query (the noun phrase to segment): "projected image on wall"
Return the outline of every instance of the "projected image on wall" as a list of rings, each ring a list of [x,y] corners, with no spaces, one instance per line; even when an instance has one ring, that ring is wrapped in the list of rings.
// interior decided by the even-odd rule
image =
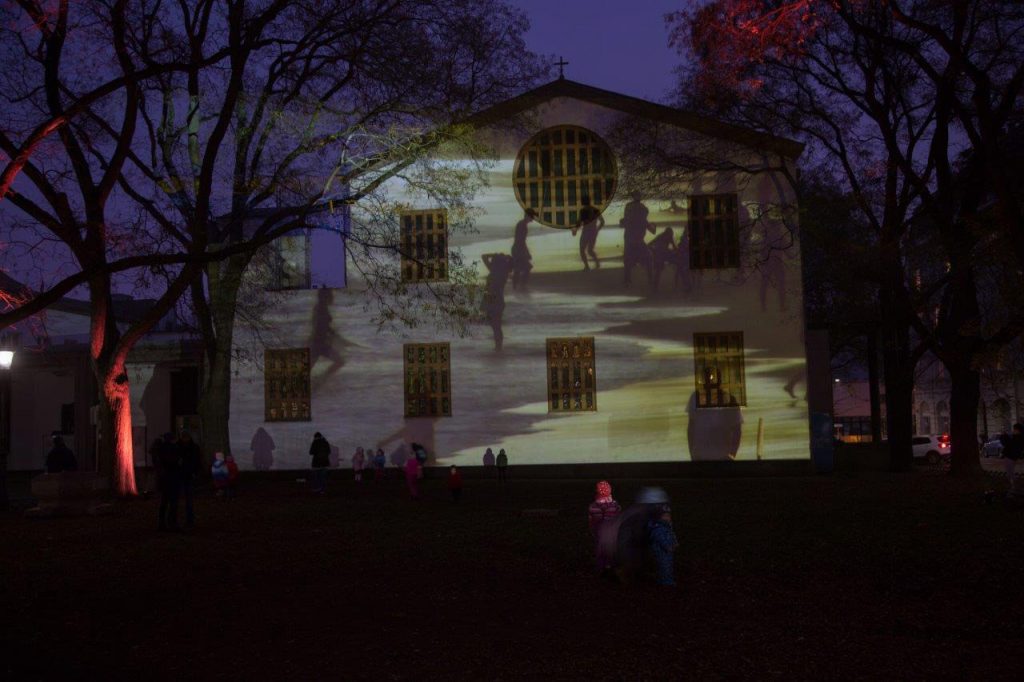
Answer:
[[[304,424],[256,423],[249,415],[264,415],[259,392],[247,391],[233,403],[232,430],[242,452],[260,427],[272,433],[275,467],[306,464],[304,446],[313,426],[346,451],[361,447],[384,448],[391,463],[400,464],[412,442],[423,444],[438,463],[479,464],[486,448],[505,448],[513,465],[567,462],[733,460],[808,458],[808,438],[798,250],[782,221],[764,220],[758,207],[778,189],[769,177],[704,183],[653,196],[639,188],[623,189],[615,151],[597,132],[580,125],[548,126],[509,145],[490,172],[490,186],[473,200],[481,212],[473,234],[449,235],[444,212],[424,205],[400,217],[410,276],[442,281],[450,251],[475,264],[482,297],[471,337],[457,338],[432,328],[406,330],[404,338],[380,334],[369,322],[358,274],[349,269],[347,289],[332,291],[328,315],[332,352],[341,356],[340,366],[321,350],[313,353],[311,419]],[[294,327],[292,346],[317,348],[326,333],[314,317],[321,291],[293,292],[275,313],[282,328]],[[775,248],[786,239],[792,248]]]

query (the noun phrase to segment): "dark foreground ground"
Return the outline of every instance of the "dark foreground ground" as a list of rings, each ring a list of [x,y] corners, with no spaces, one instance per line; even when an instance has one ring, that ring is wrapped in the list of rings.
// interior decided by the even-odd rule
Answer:
[[[458,507],[447,501],[441,481],[425,481],[426,499],[413,504],[398,481],[376,485],[334,480],[328,497],[316,498],[297,482],[251,482],[232,503],[203,496],[198,505],[199,527],[187,535],[155,533],[156,501],[122,503],[111,517],[45,520],[0,517],[0,679],[338,679],[861,679],[1020,679],[1024,650],[1024,509],[1001,500],[985,506],[980,492],[993,482],[957,483],[941,475],[902,475],[874,475],[760,479],[680,479],[662,482],[672,495],[682,547],[677,564],[680,588],[622,587],[592,577],[584,511],[593,490],[591,481],[467,481],[466,497]],[[631,501],[640,481],[615,481],[617,498]],[[523,515],[523,509],[559,509],[557,517]]]

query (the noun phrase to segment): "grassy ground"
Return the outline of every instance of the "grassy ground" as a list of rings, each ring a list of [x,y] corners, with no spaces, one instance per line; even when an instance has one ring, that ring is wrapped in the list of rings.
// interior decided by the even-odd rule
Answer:
[[[959,483],[940,475],[917,474],[763,479],[680,479],[664,482],[673,499],[679,538],[678,589],[608,584],[592,576],[583,509],[590,499],[591,481],[468,481],[465,499],[457,506],[447,501],[441,481],[425,480],[425,500],[408,501],[399,480],[358,488],[350,481],[333,481],[329,496],[317,498],[296,482],[253,482],[231,503],[204,496],[198,503],[199,528],[179,535],[155,533],[156,501],[122,503],[110,517],[29,521],[15,516],[0,517],[0,640],[8,652],[0,661],[1,679],[499,679],[1016,679],[1024,654],[1022,575],[1024,561],[1024,509],[1001,500],[986,506],[980,493],[989,482]],[[631,501],[640,481],[613,482],[620,500]],[[524,516],[523,509],[559,509],[558,516]]]

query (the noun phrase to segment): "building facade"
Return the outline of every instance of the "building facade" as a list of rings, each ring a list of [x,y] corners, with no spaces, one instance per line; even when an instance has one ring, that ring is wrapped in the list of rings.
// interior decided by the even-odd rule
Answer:
[[[745,172],[770,157],[775,164],[791,165],[801,148],[793,142],[768,138],[654,104],[560,79],[476,117],[478,139],[492,151],[488,187],[473,198],[476,219],[472,232],[453,233],[444,207],[415,199],[395,214],[400,240],[393,264],[414,287],[444,287],[453,261],[473,265],[483,296],[479,319],[463,337],[428,326],[381,334],[367,310],[368,286],[348,253],[346,287],[295,288],[277,295],[263,322],[275,332],[258,340],[237,331],[239,347],[263,346],[252,362],[236,364],[230,419],[232,449],[242,465],[257,468],[305,468],[312,434],[320,430],[347,458],[356,447],[383,448],[393,462],[402,461],[411,442],[422,443],[437,463],[479,464],[484,448],[505,449],[515,464],[810,458],[800,258],[794,226],[777,207],[794,204],[792,193],[775,172]],[[632,120],[672,129],[683,148],[714,149],[718,157],[670,188],[637,186],[624,172],[638,163],[617,132]],[[305,253],[292,242],[288,268],[297,269],[323,255]],[[310,282],[301,272],[288,278]]]

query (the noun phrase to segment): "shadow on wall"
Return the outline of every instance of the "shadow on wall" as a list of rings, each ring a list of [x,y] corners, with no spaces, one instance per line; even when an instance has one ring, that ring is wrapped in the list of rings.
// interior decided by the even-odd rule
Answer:
[[[740,408],[734,398],[730,398],[732,404],[727,407],[697,408],[697,391],[693,391],[686,409],[689,416],[687,434],[691,461],[719,461],[735,459],[739,449],[742,435],[743,416]]]
[[[389,461],[396,466],[403,466],[411,450],[411,443],[421,443],[428,452],[428,462],[435,462],[440,454],[436,452],[435,439],[435,425],[439,418],[432,417],[424,418],[406,418],[402,427],[376,443],[378,448],[386,448],[391,442],[400,441],[389,457]]]
[[[263,427],[259,427],[256,431],[251,441],[250,449],[253,454],[253,468],[258,471],[265,471],[270,470],[273,466],[274,461],[273,452],[276,446],[274,440],[270,435]]]

